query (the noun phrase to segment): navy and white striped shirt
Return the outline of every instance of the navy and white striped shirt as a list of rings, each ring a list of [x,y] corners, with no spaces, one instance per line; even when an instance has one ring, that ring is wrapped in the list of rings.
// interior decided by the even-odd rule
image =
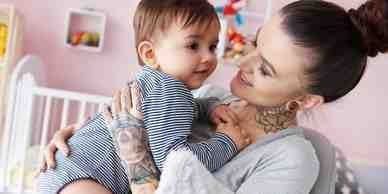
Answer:
[[[171,150],[187,149],[193,152],[198,158],[211,172],[216,170],[221,167],[237,153],[237,148],[231,138],[222,133],[217,133],[211,138],[205,141],[197,143],[192,143],[188,142],[188,136],[192,133],[191,129],[193,120],[200,117],[200,111],[198,110],[201,105],[194,99],[190,90],[186,88],[184,84],[166,73],[155,70],[148,66],[144,66],[143,70],[136,76],[136,81],[141,93],[141,107],[144,117],[144,126],[148,134],[150,149],[157,167],[162,171],[163,165],[167,155]]]

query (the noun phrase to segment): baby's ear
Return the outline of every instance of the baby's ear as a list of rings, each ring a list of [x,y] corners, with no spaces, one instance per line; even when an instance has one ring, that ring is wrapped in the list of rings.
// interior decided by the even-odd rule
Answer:
[[[159,67],[157,63],[156,62],[155,51],[153,43],[149,41],[144,41],[140,42],[137,48],[137,51],[141,59],[145,64],[150,66],[154,68],[154,69],[158,69]]]

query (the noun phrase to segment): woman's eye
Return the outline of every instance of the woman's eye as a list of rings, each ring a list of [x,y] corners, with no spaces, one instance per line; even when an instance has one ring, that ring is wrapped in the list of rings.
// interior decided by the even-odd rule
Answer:
[[[251,42],[251,46],[252,45],[256,48],[257,47],[257,43],[256,40],[252,40]]]
[[[266,69],[264,66],[265,65],[261,65],[259,68],[260,73],[264,76],[270,76],[270,74]]]

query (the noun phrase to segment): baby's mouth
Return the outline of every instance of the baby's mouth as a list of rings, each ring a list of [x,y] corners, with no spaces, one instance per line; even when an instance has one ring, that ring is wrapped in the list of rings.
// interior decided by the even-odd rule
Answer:
[[[193,72],[196,74],[207,74],[208,73],[208,69],[203,69],[205,70],[200,70]]]

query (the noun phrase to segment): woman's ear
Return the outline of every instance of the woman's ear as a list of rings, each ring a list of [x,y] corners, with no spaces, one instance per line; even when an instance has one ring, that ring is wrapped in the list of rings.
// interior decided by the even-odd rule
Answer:
[[[324,103],[324,99],[323,97],[319,95],[307,94],[302,98],[298,100],[297,100],[301,109],[310,109],[318,106]]]
[[[140,42],[137,48],[137,51],[142,61],[146,64],[150,66],[155,69],[158,69],[159,67],[160,66],[156,63],[155,50],[153,43],[149,41],[143,41],[141,42]]]

